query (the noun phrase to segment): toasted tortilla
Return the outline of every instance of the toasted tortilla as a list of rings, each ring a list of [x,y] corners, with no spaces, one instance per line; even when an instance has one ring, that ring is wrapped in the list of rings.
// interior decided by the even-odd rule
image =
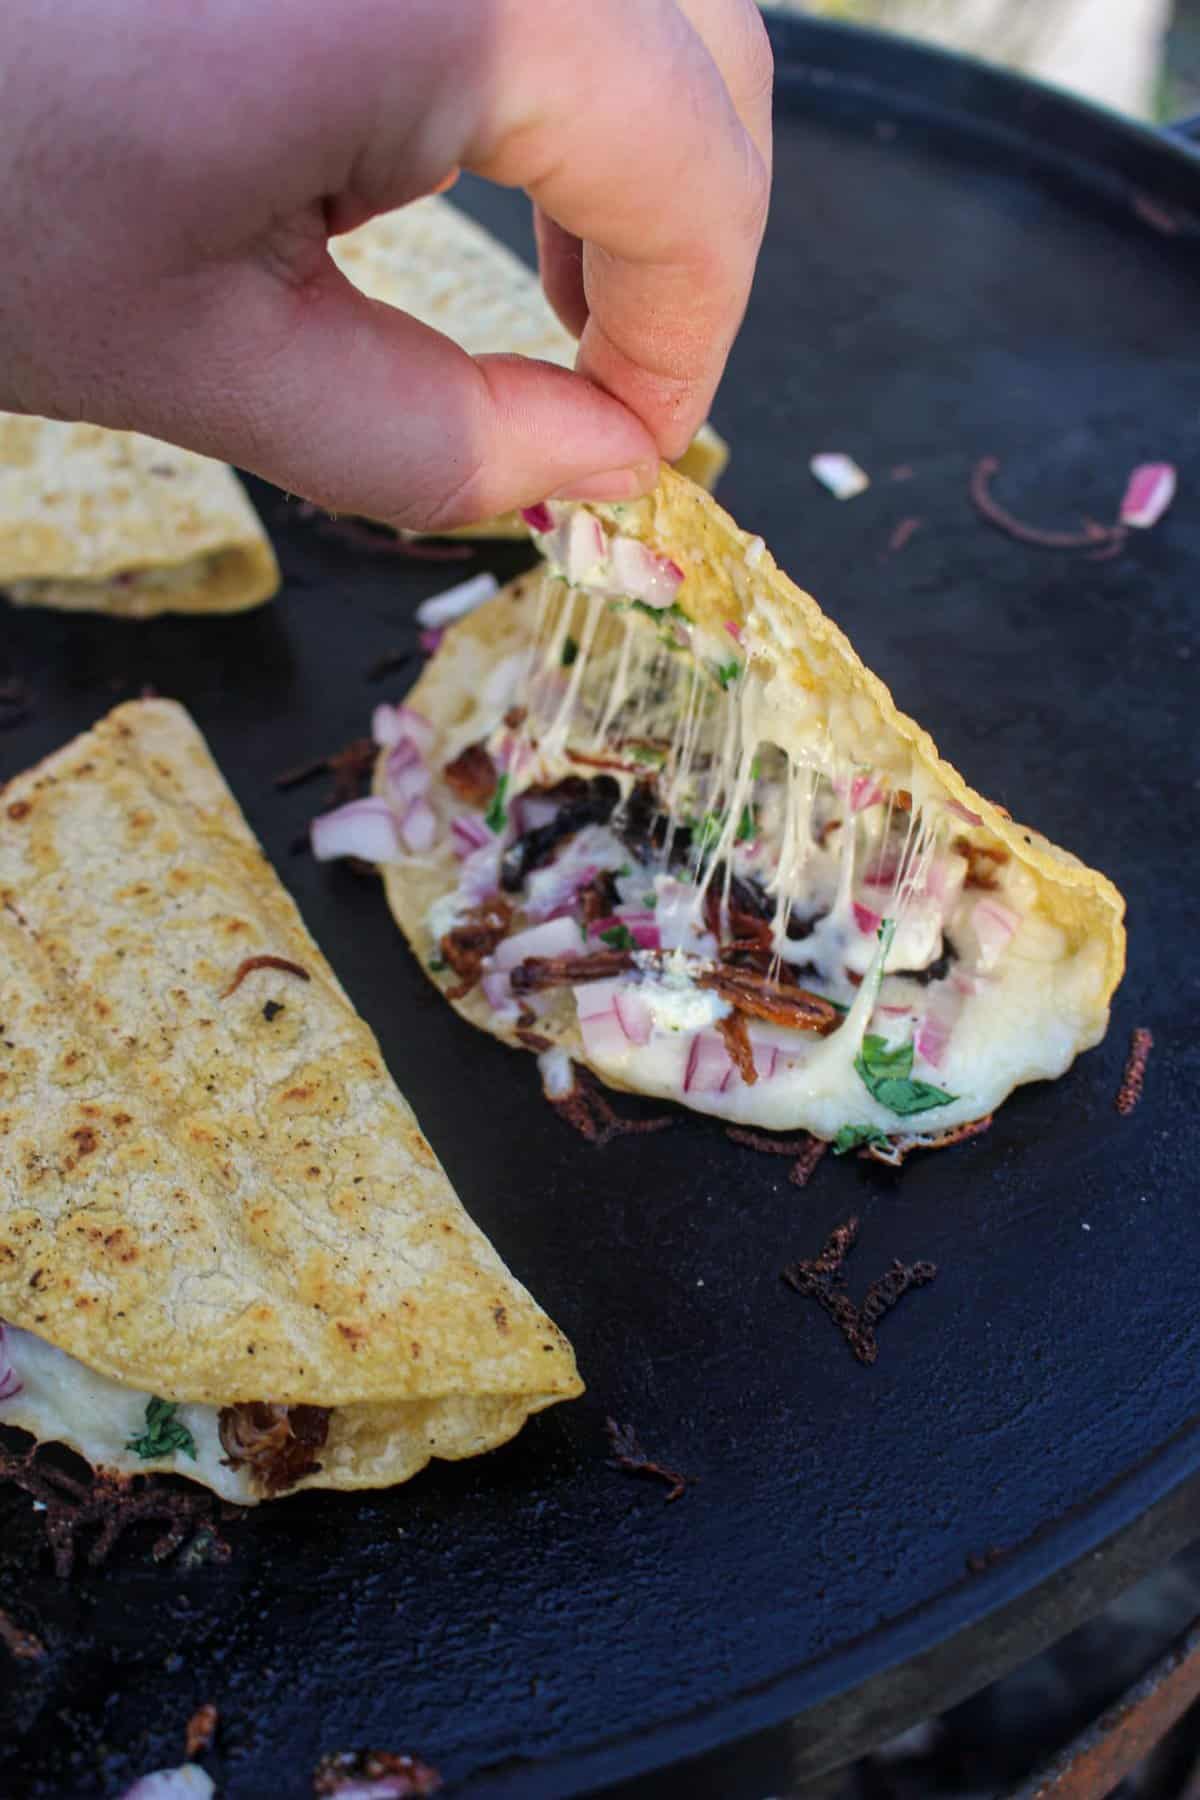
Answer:
[[[579,346],[554,313],[535,274],[521,260],[451,202],[432,195],[375,218],[330,243],[331,256],[351,281],[370,297],[403,310],[454,340],[471,355],[507,351],[573,368]],[[728,446],[710,424],[704,424],[677,466],[704,488],[711,490],[728,462]],[[517,513],[463,528],[455,535],[521,538],[528,530]]]
[[[34,769],[10,782],[0,796],[0,944],[4,1054],[0,1075],[0,1312],[22,1391],[0,1403],[0,1421],[70,1444],[100,1467],[184,1473],[241,1502],[262,1498],[245,1470],[225,1466],[215,1409],[250,1401],[333,1409],[319,1467],[297,1485],[353,1488],[405,1481],[434,1456],[461,1459],[505,1442],[531,1413],[582,1391],[570,1347],[468,1217],[361,1020],[257,844],[194,724],[177,704],[156,700],[125,705]],[[142,1459],[128,1449],[152,1397],[176,1403],[199,1453]],[[302,970],[254,967],[236,982],[246,958],[281,958]]]
[[[430,853],[403,857],[384,869],[389,905],[425,969],[440,960],[462,867],[448,829],[465,805],[438,773],[469,744],[495,740],[507,710],[528,700],[530,667],[548,669],[568,641],[575,656],[559,687],[575,676],[589,646],[594,660],[616,632],[660,634],[659,668],[701,668],[713,706],[729,705],[730,787],[742,782],[735,805],[712,828],[721,835],[712,857],[733,857],[759,746],[778,747],[796,773],[828,770],[842,811],[854,815],[856,791],[886,831],[923,820],[912,842],[946,858],[972,907],[983,899],[1019,925],[1010,943],[970,958],[971,925],[954,924],[959,943],[945,969],[959,986],[959,1055],[910,1072],[931,1087],[940,1082],[946,1105],[925,1100],[915,1121],[881,1105],[857,1066],[867,1032],[911,1031],[873,1013],[882,981],[900,982],[898,1015],[911,1000],[920,1047],[920,1012],[938,989],[930,976],[892,978],[883,914],[910,906],[903,861],[875,916],[858,923],[858,973],[818,984],[845,1022],[826,1021],[816,1042],[759,1025],[773,1077],[767,1079],[756,1048],[756,1081],[731,1076],[685,1091],[690,1026],[681,1012],[644,1047],[615,1042],[601,1056],[589,1051],[576,1009],[588,986],[534,994],[535,1020],[491,1002],[478,984],[452,1002],[465,1018],[517,1047],[531,1028],[615,1087],[672,1098],[705,1112],[772,1129],[804,1128],[831,1140],[845,1129],[897,1139],[927,1132],[930,1142],[988,1115],[1019,1083],[1059,1075],[1106,1031],[1111,997],[1124,969],[1123,900],[1111,882],[973,790],[859,658],[841,630],[707,494],[668,470],[653,497],[624,507],[555,507],[555,542],[582,513],[606,531],[610,563],[614,534],[640,543],[681,570],[674,615],[629,607],[600,564],[567,583],[561,562],[522,577],[450,629],[407,700],[436,727],[428,758],[440,831]],[[663,987],[665,976],[635,954],[629,977],[642,997]],[[546,744],[556,731],[525,721],[517,745]],[[516,894],[512,934],[526,930],[535,917]],[[456,985],[453,971],[431,972],[443,991]],[[581,759],[573,771],[584,778],[605,765]],[[377,790],[386,794],[386,756],[379,764]],[[798,964],[806,953],[801,942],[784,948]],[[776,865],[759,869],[768,890]],[[719,687],[712,674],[730,659]],[[681,988],[678,968],[665,977]]]
[[[137,434],[18,415],[0,414],[0,586],[15,603],[141,619],[169,612],[236,612],[265,602],[278,590],[280,575],[271,544],[235,473],[223,464]]]

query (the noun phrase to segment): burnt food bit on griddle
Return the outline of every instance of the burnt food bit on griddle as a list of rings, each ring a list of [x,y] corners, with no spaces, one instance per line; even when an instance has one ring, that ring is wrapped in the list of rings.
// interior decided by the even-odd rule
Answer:
[[[806,1187],[830,1146],[826,1141],[808,1133],[799,1133],[792,1136],[778,1136],[738,1126],[727,1126],[726,1135],[734,1142],[761,1153],[789,1157],[793,1163],[788,1172],[788,1181],[800,1188]]]
[[[664,1114],[642,1119],[630,1119],[617,1113],[590,1072],[576,1064],[572,1064],[573,1084],[566,1094],[560,1096],[546,1095],[548,1101],[560,1118],[596,1147],[603,1147],[618,1136],[653,1134],[678,1122],[678,1114]]]
[[[204,1703],[195,1710],[188,1721],[185,1734],[185,1755],[187,1760],[193,1760],[209,1751],[214,1744],[219,1718],[218,1709],[214,1703]]]
[[[782,1278],[800,1294],[816,1299],[835,1322],[858,1361],[871,1366],[878,1358],[878,1345],[875,1327],[908,1290],[928,1284],[937,1274],[936,1264],[924,1261],[906,1265],[896,1260],[889,1271],[872,1283],[860,1308],[845,1291],[844,1262],[857,1239],[860,1221],[854,1216],[833,1231],[818,1257],[798,1262],[783,1269]]]
[[[226,1452],[225,1463],[231,1468],[247,1467],[256,1486],[267,1495],[281,1494],[306,1476],[319,1472],[322,1466],[315,1453],[325,1445],[332,1409],[307,1405],[288,1406],[264,1402],[242,1402],[220,1409],[218,1425],[220,1443]]]
[[[620,1425],[610,1416],[606,1421],[606,1429],[612,1452],[611,1465],[627,1474],[659,1480],[670,1488],[664,1500],[669,1504],[681,1497],[688,1485],[698,1479],[666,1467],[651,1459],[644,1450],[633,1427]]]
[[[1130,1049],[1119,1090],[1114,1103],[1119,1114],[1126,1116],[1132,1112],[1140,1100],[1143,1090],[1146,1065],[1154,1042],[1153,1034],[1148,1028],[1140,1027],[1134,1030],[1131,1036]]]
[[[45,1645],[35,1634],[20,1627],[4,1609],[0,1607],[0,1646],[7,1650],[12,1657],[19,1661],[39,1661],[46,1655]]]
[[[375,1794],[382,1800],[415,1800],[438,1793],[444,1782],[436,1768],[413,1755],[374,1750],[336,1752],[322,1757],[313,1773],[313,1793],[322,1800],[328,1797]]]
[[[177,1487],[157,1476],[91,1474],[86,1480],[74,1477],[54,1462],[38,1456],[43,1446],[35,1444],[25,1453],[11,1453],[0,1447],[0,1482],[9,1481],[24,1490],[42,1510],[36,1513],[51,1549],[56,1576],[64,1579],[71,1574],[84,1535],[95,1531],[86,1558],[92,1568],[104,1562],[125,1530],[147,1521],[164,1528],[150,1551],[156,1563],[182,1550],[184,1562],[226,1561],[231,1552],[217,1524],[240,1516],[242,1510],[192,1486]]]

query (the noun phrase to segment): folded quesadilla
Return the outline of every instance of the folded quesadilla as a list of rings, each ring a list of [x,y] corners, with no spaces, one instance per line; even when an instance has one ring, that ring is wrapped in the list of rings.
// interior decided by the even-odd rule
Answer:
[[[330,243],[330,253],[348,278],[369,296],[403,310],[454,340],[471,355],[507,351],[573,368],[579,345],[556,317],[533,270],[459,209],[439,196],[430,196],[376,218]],[[701,485],[711,489],[728,461],[728,448],[710,424],[704,424],[677,466]],[[466,528],[456,535],[523,537],[527,529],[518,513]]]
[[[127,704],[0,793],[0,1422],[73,1447],[99,1468],[185,1474],[233,1500],[249,1503],[296,1487],[375,1487],[407,1480],[433,1457],[460,1459],[504,1443],[532,1413],[581,1391],[570,1347],[467,1216],[362,1022],[261,851],[188,715],[169,701]]]
[[[236,475],[223,464],[134,433],[0,413],[0,586],[15,603],[141,619],[167,612],[235,612],[260,604],[276,592],[281,577],[271,545]]]
[[[972,790],[863,664],[838,628],[708,496],[668,471],[652,498],[623,506],[544,505],[529,514],[545,562],[450,629],[408,700],[382,727],[377,787],[396,815],[399,850],[384,871],[390,904],[422,962],[462,1015],[514,1045],[551,1045],[546,1080],[564,1082],[562,1051],[611,1084],[758,1127],[796,1129],[887,1156],[960,1136],[1023,1082],[1060,1075],[1078,1052],[1100,1041],[1124,961],[1123,900],[1110,882]]]

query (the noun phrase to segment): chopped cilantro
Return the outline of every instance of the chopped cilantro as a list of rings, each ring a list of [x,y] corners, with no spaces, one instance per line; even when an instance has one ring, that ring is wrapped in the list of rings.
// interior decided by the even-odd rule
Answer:
[[[657,895],[654,891],[650,891],[642,895],[642,905],[648,909],[652,909],[656,908],[657,902]]]
[[[849,1007],[845,1004],[829,998],[828,1004],[832,1006],[836,1012],[844,1016],[850,1011]]]
[[[652,764],[660,767],[665,760],[666,752],[662,747],[645,745],[634,745],[630,751],[633,761],[640,764]]]
[[[498,835],[504,831],[507,820],[505,797],[509,782],[507,772],[499,776],[494,794],[485,814],[485,823],[492,832]]]
[[[761,764],[761,758],[756,755],[752,760],[750,772],[751,779],[757,781],[761,776],[762,771]]]
[[[632,872],[632,864],[626,863],[614,871],[615,877],[628,877]]]
[[[736,842],[746,842],[751,840],[756,836],[757,826],[753,808],[747,804],[743,809],[736,836]]]
[[[847,1125],[840,1128],[833,1141],[834,1155],[842,1156],[855,1149],[869,1145],[888,1147],[891,1143],[886,1133],[871,1125]]]
[[[674,601],[665,607],[655,607],[640,598],[629,601],[630,607],[658,622],[666,618],[676,618],[690,625],[691,621],[678,603]]]
[[[709,811],[694,825],[697,847],[703,852],[713,848],[719,840],[722,832],[722,825],[720,815]]]
[[[869,1033],[863,1040],[862,1051],[855,1061],[855,1067],[868,1090],[880,1105],[902,1117],[926,1111],[953,1101],[956,1097],[929,1083],[911,1078],[914,1049],[912,1042],[889,1047],[882,1037]]]
[[[611,948],[623,950],[631,950],[636,948],[636,941],[626,924],[620,923],[612,926],[599,934],[600,940]]]
[[[572,636],[567,636],[562,649],[561,658],[561,667],[571,667],[577,659],[579,647],[577,642]]]
[[[734,657],[726,662],[713,665],[714,674],[723,689],[727,690],[738,678],[742,671],[742,664]]]
[[[435,957],[429,961],[428,967],[431,972],[438,973],[444,972],[447,966],[446,961],[440,957]]]
[[[127,1441],[126,1447],[145,1460],[167,1457],[176,1451],[181,1451],[195,1461],[197,1455],[194,1437],[190,1431],[176,1416],[178,1403],[167,1401],[160,1398],[150,1398],[145,1409],[146,1432]]]

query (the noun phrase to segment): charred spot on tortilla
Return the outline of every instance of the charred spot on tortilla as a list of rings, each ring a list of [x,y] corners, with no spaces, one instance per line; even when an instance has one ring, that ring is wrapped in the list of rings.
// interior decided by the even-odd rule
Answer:
[[[544,1037],[611,1086],[670,1100],[754,1128],[809,1131],[829,1143],[851,1128],[883,1158],[953,1142],[961,1127],[987,1119],[1017,1084],[1060,1076],[1078,1053],[1100,1041],[1124,962],[1123,900],[1112,884],[972,790],[859,660],[841,632],[705,494],[668,470],[648,499],[614,506],[546,503],[528,514],[544,566],[453,625],[385,734],[408,745],[376,763],[375,794],[388,802],[395,769],[411,787],[413,759],[429,773],[423,796],[435,821],[421,848],[382,865],[390,906],[423,963],[466,930],[470,965],[450,997],[466,1018],[512,1044]],[[467,751],[486,750],[503,791],[502,814],[485,813],[439,774]],[[474,936],[481,918],[492,928],[486,947]]]
[[[532,1413],[581,1391],[571,1350],[468,1217],[358,1016],[250,831],[193,723],[174,703],[157,700],[123,706],[73,744],[9,783],[0,822],[0,952],[6,972],[3,1040],[30,1079],[5,1102],[22,1178],[0,1189],[0,1423],[73,1448],[116,1480],[171,1472],[242,1504],[312,1485],[350,1489],[406,1481],[434,1457],[458,1459],[505,1443]],[[53,1180],[60,1185],[53,1208],[36,1204]],[[508,1324],[497,1341],[496,1307]]]

